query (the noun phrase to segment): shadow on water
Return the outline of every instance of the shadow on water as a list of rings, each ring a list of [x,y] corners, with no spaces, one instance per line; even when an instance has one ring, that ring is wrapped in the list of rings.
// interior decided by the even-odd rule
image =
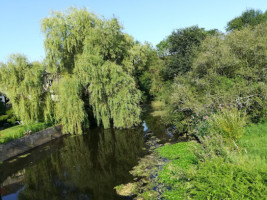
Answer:
[[[2,199],[38,200],[49,199],[110,200],[125,199],[125,198],[118,196],[113,188],[117,185],[129,182],[133,179],[129,172],[138,162],[139,158],[144,156],[147,152],[145,141],[148,133],[153,132],[158,139],[166,140],[170,139],[164,127],[154,119],[148,115],[143,115],[146,123],[142,126],[132,129],[122,130],[106,129],[98,128],[92,129],[86,134],[79,136],[72,136],[60,138],[54,141],[33,150],[25,157],[18,157],[15,159],[4,162],[0,167],[0,178]]]

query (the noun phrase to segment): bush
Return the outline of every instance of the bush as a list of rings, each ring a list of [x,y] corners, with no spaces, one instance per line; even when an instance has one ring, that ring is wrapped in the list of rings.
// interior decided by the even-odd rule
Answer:
[[[202,145],[196,145],[192,147],[192,149],[195,155],[197,156],[198,160],[203,162],[204,161],[213,158],[220,157],[224,159],[225,160],[227,160],[229,156],[231,148],[227,147],[227,145],[226,141],[221,135],[215,134],[211,136],[204,136],[200,138],[201,144]]]
[[[212,115],[208,120],[209,125],[208,132],[211,134],[218,133],[222,135],[222,136],[226,138],[235,140],[240,138],[243,135],[244,131],[244,127],[246,124],[246,118],[245,114],[241,112],[237,109],[235,108],[231,108],[233,109],[223,109],[218,113]]]
[[[8,110],[5,113],[5,115],[0,116],[0,125],[3,129],[3,127],[5,128],[10,127],[16,125],[16,121],[18,121],[18,119],[14,114],[14,112],[12,108]]]

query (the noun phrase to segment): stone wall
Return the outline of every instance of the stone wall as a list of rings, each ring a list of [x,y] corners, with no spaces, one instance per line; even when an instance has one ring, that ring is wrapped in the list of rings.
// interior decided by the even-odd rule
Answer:
[[[48,142],[54,139],[62,136],[61,130],[61,126],[59,124],[59,126],[48,128],[44,130],[35,133],[31,135],[25,136],[21,138],[12,141],[4,144],[0,144],[0,161],[2,162],[8,159],[23,153],[33,148]]]

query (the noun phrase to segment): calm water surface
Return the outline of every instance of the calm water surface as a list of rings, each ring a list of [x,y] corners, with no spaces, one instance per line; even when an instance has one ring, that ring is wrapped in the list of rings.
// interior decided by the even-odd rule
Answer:
[[[0,167],[0,191],[2,200],[43,200],[47,199],[52,200],[56,199],[101,200],[118,200],[127,198],[118,196],[113,188],[117,185],[129,182],[133,179],[129,172],[138,162],[139,158],[143,156],[147,153],[145,141],[153,135],[159,138],[163,142],[169,141],[172,136],[160,123],[158,119],[151,116],[148,113],[144,115],[144,122],[142,126],[133,129],[121,130],[95,128],[90,130],[86,134],[78,136],[65,136],[35,149],[19,157],[4,162]]]

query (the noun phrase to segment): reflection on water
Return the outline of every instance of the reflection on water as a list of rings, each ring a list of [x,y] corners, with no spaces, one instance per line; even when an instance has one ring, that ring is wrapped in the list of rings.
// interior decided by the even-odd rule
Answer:
[[[139,158],[145,155],[145,133],[151,131],[160,139],[164,139],[167,135],[164,127],[147,115],[145,118],[146,124],[140,127],[134,129],[120,130],[109,129],[105,130],[98,128],[91,130],[86,135],[68,137],[64,137],[32,151],[28,157],[15,160],[10,162],[6,162],[0,165],[0,178],[2,199],[38,200],[47,199],[68,199],[103,200],[124,199],[116,194],[113,187],[120,184],[126,183],[132,180],[132,176],[128,173],[137,163]]]

